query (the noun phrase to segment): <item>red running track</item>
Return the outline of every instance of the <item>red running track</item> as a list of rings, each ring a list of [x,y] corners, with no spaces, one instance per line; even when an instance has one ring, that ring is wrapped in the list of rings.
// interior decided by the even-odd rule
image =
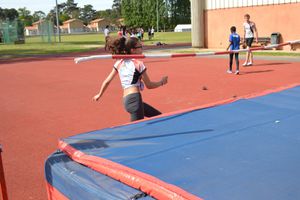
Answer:
[[[74,57],[60,57],[56,58],[20,59],[7,62],[0,61],[0,78],[1,82],[0,89],[0,142],[3,146],[3,160],[8,192],[10,200],[46,200],[46,194],[43,168],[45,159],[57,148],[57,142],[59,138],[93,130],[117,125],[128,122],[129,117],[122,107],[122,92],[118,78],[114,80],[100,102],[92,102],[92,97],[98,90],[102,81],[112,68],[113,60],[92,61],[76,65],[73,61]],[[169,84],[156,90],[144,90],[143,95],[144,100],[164,113],[201,105],[239,96],[263,91],[300,82],[300,62],[284,61],[274,61],[258,60],[253,67],[241,68],[241,75],[226,74],[228,59],[215,58],[208,58],[145,59],[145,63],[148,68],[148,72],[153,80],[159,80],[162,75],[169,75]]]

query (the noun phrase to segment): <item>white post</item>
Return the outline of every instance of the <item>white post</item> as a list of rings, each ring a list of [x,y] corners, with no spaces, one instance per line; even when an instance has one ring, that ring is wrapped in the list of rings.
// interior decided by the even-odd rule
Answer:
[[[204,16],[203,18],[204,12],[205,0],[191,0],[191,14],[192,32],[192,47],[196,47],[199,48],[204,47]]]
[[[58,7],[57,0],[56,1],[56,20],[57,28],[57,32],[59,39],[59,44],[61,41],[60,29],[59,22],[59,18]]]

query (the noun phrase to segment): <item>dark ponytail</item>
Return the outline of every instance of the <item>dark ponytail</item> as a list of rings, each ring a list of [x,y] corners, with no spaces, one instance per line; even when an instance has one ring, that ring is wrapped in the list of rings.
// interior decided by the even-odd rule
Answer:
[[[121,37],[122,38],[118,38],[112,41],[109,47],[111,47],[108,49],[110,49],[112,54],[131,54],[131,49],[135,48],[138,43],[138,39],[134,37],[129,38]]]

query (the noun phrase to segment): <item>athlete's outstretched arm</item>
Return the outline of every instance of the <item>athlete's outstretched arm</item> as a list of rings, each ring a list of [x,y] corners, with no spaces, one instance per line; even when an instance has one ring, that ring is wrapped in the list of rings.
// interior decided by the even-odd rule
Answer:
[[[100,89],[99,93],[94,96],[93,99],[94,101],[98,101],[104,93],[109,85],[110,83],[113,79],[117,73],[116,69],[113,68],[109,75],[107,77],[103,82]]]
[[[152,82],[149,77],[147,73],[147,71],[146,71],[144,72],[143,72],[142,76],[142,80],[143,80],[145,84],[148,89],[154,89],[163,85],[167,84],[168,80],[168,76],[161,77],[163,78],[160,81],[156,82]]]

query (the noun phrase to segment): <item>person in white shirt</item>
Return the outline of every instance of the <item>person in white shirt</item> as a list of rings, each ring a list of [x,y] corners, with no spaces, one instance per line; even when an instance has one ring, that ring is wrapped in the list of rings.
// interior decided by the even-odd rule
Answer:
[[[154,35],[155,29],[152,27],[151,30],[151,36],[153,39]]]
[[[245,22],[243,23],[244,31],[244,41],[248,49],[251,47],[255,36],[255,42],[258,43],[258,34],[256,26],[254,22],[250,21],[250,16],[249,14],[245,14],[244,16]],[[246,59],[244,64],[242,65],[245,66],[251,66],[253,63],[253,53],[250,51],[249,50],[246,54]]]
[[[104,30],[105,42],[105,52],[107,50],[109,38],[110,30],[109,32],[109,27],[108,24]]]
[[[103,82],[101,86],[100,90],[93,98],[94,101],[98,101],[102,96],[111,82],[118,73],[123,90],[123,103],[126,110],[130,115],[132,121],[144,119],[144,116],[149,117],[157,116],[162,113],[143,101],[141,93],[145,85],[147,89],[154,89],[162,86],[168,84],[168,76],[163,76],[160,81],[151,81],[149,75],[148,77],[147,69],[143,62],[136,59],[121,59],[116,61],[111,72]],[[113,54],[142,54],[142,45],[138,38],[134,37],[124,38],[126,37],[118,38],[110,44],[114,47],[111,49]]]

